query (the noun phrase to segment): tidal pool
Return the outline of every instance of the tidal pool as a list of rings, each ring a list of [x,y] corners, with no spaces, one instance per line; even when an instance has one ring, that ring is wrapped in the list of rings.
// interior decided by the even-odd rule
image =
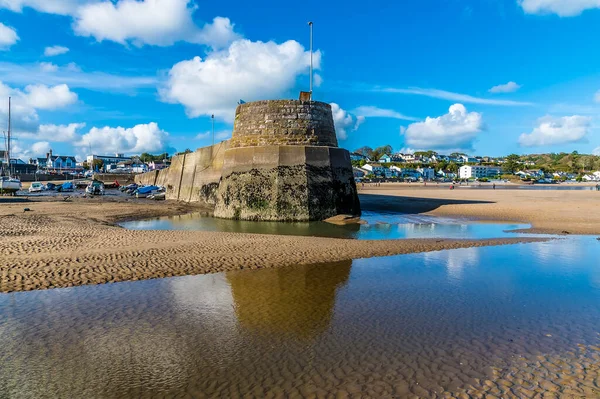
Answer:
[[[239,221],[214,218],[203,213],[194,213],[178,216],[156,218],[147,220],[126,222],[119,224],[125,228],[135,230],[190,230],[261,234],[295,235],[370,240],[416,238],[486,238],[512,237],[518,234],[510,230],[530,228],[527,224],[508,223],[502,224],[492,223],[479,223],[465,219],[444,218],[420,215],[364,211],[362,217],[368,224],[339,226],[324,222],[304,222],[290,223]]]
[[[552,242],[454,250],[306,266],[183,277],[8,294],[0,294],[0,398],[233,397],[411,397],[442,397],[464,393],[472,397],[533,397],[536,393],[555,392],[566,397],[599,397],[600,329],[600,243],[593,238],[573,237]]]

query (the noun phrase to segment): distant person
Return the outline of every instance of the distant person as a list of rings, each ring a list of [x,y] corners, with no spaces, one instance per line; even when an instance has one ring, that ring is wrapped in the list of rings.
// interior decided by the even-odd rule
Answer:
[[[493,184],[493,190],[497,189],[496,188],[496,186],[494,182]]]
[[[600,191],[600,184],[597,184],[596,186],[596,190],[599,191]]]

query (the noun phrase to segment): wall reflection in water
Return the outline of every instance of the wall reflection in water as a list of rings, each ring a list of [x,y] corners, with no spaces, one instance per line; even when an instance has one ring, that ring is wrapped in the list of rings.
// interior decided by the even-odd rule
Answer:
[[[279,269],[262,270],[255,272],[227,272],[227,279],[230,283],[235,304],[235,310],[239,323],[246,329],[262,333],[290,334],[301,339],[311,339],[326,331],[331,321],[334,310],[336,294],[339,288],[347,283],[353,261],[345,261],[335,263],[315,265],[308,265]]]

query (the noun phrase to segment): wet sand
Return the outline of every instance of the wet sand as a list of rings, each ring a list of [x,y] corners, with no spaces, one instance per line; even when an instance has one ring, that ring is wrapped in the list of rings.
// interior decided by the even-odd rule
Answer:
[[[23,200],[0,199],[0,292],[22,291],[101,283],[220,272],[224,271],[331,262],[362,258],[470,247],[522,243],[543,240],[531,238],[513,238],[478,240],[419,239],[411,240],[365,241],[325,238],[185,231],[129,231],[113,224],[120,221],[187,213],[199,208],[189,204],[128,200],[108,197],[101,198],[74,198],[66,202],[54,197]]]
[[[390,183],[384,183],[377,187],[366,186],[359,189],[361,195],[361,203],[363,210],[391,211],[409,213],[418,213],[436,216],[457,217],[465,217],[485,221],[519,222],[531,224],[532,228],[524,231],[530,233],[600,235],[600,192],[588,190],[584,191],[558,190],[534,190],[478,189],[458,188],[454,190],[449,189]]]

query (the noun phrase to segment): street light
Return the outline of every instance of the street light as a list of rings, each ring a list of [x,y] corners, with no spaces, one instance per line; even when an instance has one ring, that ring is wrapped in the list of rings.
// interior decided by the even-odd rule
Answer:
[[[313,84],[313,22],[308,22],[309,27],[310,31],[310,99],[312,102]]]
[[[215,138],[214,121],[214,114],[211,115],[212,125],[212,144],[214,147],[215,143]]]

